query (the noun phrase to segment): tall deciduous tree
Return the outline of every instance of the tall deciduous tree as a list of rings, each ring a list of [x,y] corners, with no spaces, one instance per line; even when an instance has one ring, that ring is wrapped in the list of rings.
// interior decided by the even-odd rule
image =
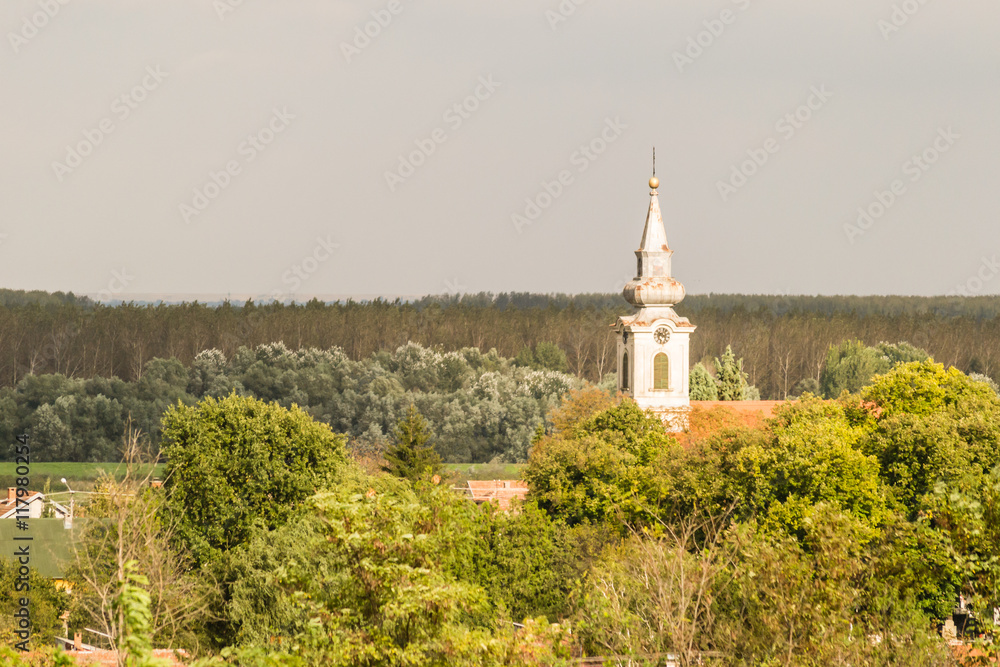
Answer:
[[[252,398],[231,395],[219,400],[209,398],[194,406],[177,405],[164,414],[163,427],[169,509],[176,518],[181,536],[185,539],[200,562],[212,561],[222,552],[245,544],[255,526],[273,529],[283,525],[310,497],[330,484],[345,461],[345,438],[332,432],[328,426],[315,421],[299,407],[286,408]]]
[[[887,372],[892,366],[891,360],[876,349],[867,347],[860,340],[845,341],[838,346],[831,346],[827,352],[826,361],[820,379],[821,387],[826,398],[836,398],[843,392],[855,393],[868,384],[875,375]]]

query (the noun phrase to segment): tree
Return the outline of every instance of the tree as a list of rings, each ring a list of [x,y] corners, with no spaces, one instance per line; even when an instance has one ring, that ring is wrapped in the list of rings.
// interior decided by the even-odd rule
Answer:
[[[956,369],[928,361],[904,364],[878,379],[861,393],[860,402],[849,402],[848,415],[867,432],[862,447],[880,461],[882,475],[891,486],[897,498],[913,513],[920,509],[922,500],[938,482],[944,482],[956,491],[975,492],[986,477],[1000,462],[1000,399],[988,385],[971,379]]]
[[[18,582],[20,565],[13,552],[0,557],[0,646],[14,646],[18,643],[24,641],[24,636],[17,636],[14,632],[23,631],[18,625],[18,619],[14,614],[21,609],[20,598],[27,597],[30,601],[31,640],[29,646],[33,651],[43,646],[53,644],[55,636],[61,636],[62,630],[61,615],[69,609],[70,599],[68,593],[57,588],[54,581],[39,574],[34,568],[30,568],[27,577],[28,589],[22,589],[24,581]]]
[[[799,397],[807,393],[816,396],[822,395],[822,390],[819,381],[812,377],[805,378],[796,383],[792,390],[792,397]]]
[[[662,462],[680,454],[677,442],[667,434],[659,417],[642,411],[634,401],[626,399],[619,404],[597,414],[571,429],[541,438],[533,447],[524,476],[539,507],[572,526],[588,523],[607,523],[616,531],[624,530],[624,524],[643,525],[650,523],[651,512],[670,500],[664,493],[653,470]]]
[[[246,553],[247,570],[234,587],[233,609],[239,614],[248,647],[290,651],[305,664],[339,667],[399,667],[415,665],[517,666],[561,664],[566,653],[560,630],[542,621],[529,622],[527,636],[514,635],[509,624],[495,625],[489,602],[480,586],[456,575],[457,565],[473,548],[479,534],[476,507],[442,486],[430,486],[417,493],[412,486],[379,479],[358,477],[311,500],[312,510],[272,533],[258,533]],[[535,650],[522,656],[524,648]]]
[[[838,398],[844,391],[855,393],[871,382],[874,376],[889,371],[893,363],[877,349],[866,347],[860,340],[845,341],[838,346],[830,346],[820,378],[820,383],[824,396],[828,398]]]
[[[724,573],[731,571],[737,552],[734,541],[725,539],[726,516],[715,517],[685,517],[674,523],[659,522],[660,534],[653,536],[636,533],[606,553],[590,572],[577,595],[577,631],[587,652],[593,654],[633,656],[628,664],[654,664],[645,660],[656,655],[671,654],[682,667],[701,664],[700,652],[712,648],[711,640],[717,608],[713,600],[724,591]]]
[[[889,360],[891,367],[906,363],[928,361],[931,357],[926,351],[918,348],[904,341],[899,343],[893,344],[883,342],[878,345],[876,349]]]
[[[406,417],[397,423],[394,443],[385,453],[386,465],[381,469],[398,477],[414,481],[427,478],[440,472],[442,466],[441,459],[432,446],[427,444],[430,437],[428,426],[415,405],[411,404]]]
[[[536,366],[535,355],[530,347],[525,346],[521,349],[513,360],[513,362],[516,366],[523,367],[527,367],[531,368]]]
[[[252,398],[231,395],[222,399],[207,398],[195,406],[175,405],[163,417],[164,453],[167,460],[165,485],[168,495],[168,509],[177,524],[181,536],[201,564],[215,560],[224,552],[246,543],[256,525],[273,530],[285,524],[313,494],[329,486],[345,463],[345,438],[332,432],[328,426],[315,421],[296,405],[288,409]]]
[[[716,381],[719,400],[734,401],[759,400],[760,396],[759,391],[747,382],[748,375],[743,371],[743,359],[737,360],[731,346],[727,345],[726,350],[721,360],[716,357],[715,364],[717,375]]]
[[[559,346],[554,343],[544,341],[538,343],[535,348],[534,354],[536,362],[539,367],[558,372],[566,372],[568,369],[568,363],[566,354]]]
[[[715,380],[704,365],[699,362],[692,369],[690,373],[690,399],[697,401],[714,401],[718,400],[718,388]]]

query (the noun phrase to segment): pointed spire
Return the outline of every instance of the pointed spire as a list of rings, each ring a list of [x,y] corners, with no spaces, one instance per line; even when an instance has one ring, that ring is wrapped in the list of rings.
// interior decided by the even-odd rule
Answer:
[[[639,250],[643,252],[670,252],[658,198],[658,189],[659,181],[655,176],[655,148],[654,150],[654,175],[649,182],[651,190],[651,199],[641,243]]]

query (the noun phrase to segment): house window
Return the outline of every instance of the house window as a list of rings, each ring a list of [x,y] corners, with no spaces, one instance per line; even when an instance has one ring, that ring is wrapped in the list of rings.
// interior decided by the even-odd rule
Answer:
[[[623,355],[622,364],[622,381],[621,385],[623,391],[627,391],[629,388],[629,358],[627,352]]]
[[[663,353],[659,353],[654,358],[653,367],[654,374],[653,390],[669,390],[669,363],[668,356]]]

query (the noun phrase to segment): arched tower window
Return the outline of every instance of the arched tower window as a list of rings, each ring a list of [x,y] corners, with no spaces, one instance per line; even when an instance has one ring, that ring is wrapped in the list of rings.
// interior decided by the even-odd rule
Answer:
[[[653,366],[653,389],[660,390],[669,390],[669,360],[667,355],[663,353],[659,353],[654,357]]]
[[[623,392],[629,390],[629,357],[627,352],[623,354],[622,367],[622,382],[621,384]]]

